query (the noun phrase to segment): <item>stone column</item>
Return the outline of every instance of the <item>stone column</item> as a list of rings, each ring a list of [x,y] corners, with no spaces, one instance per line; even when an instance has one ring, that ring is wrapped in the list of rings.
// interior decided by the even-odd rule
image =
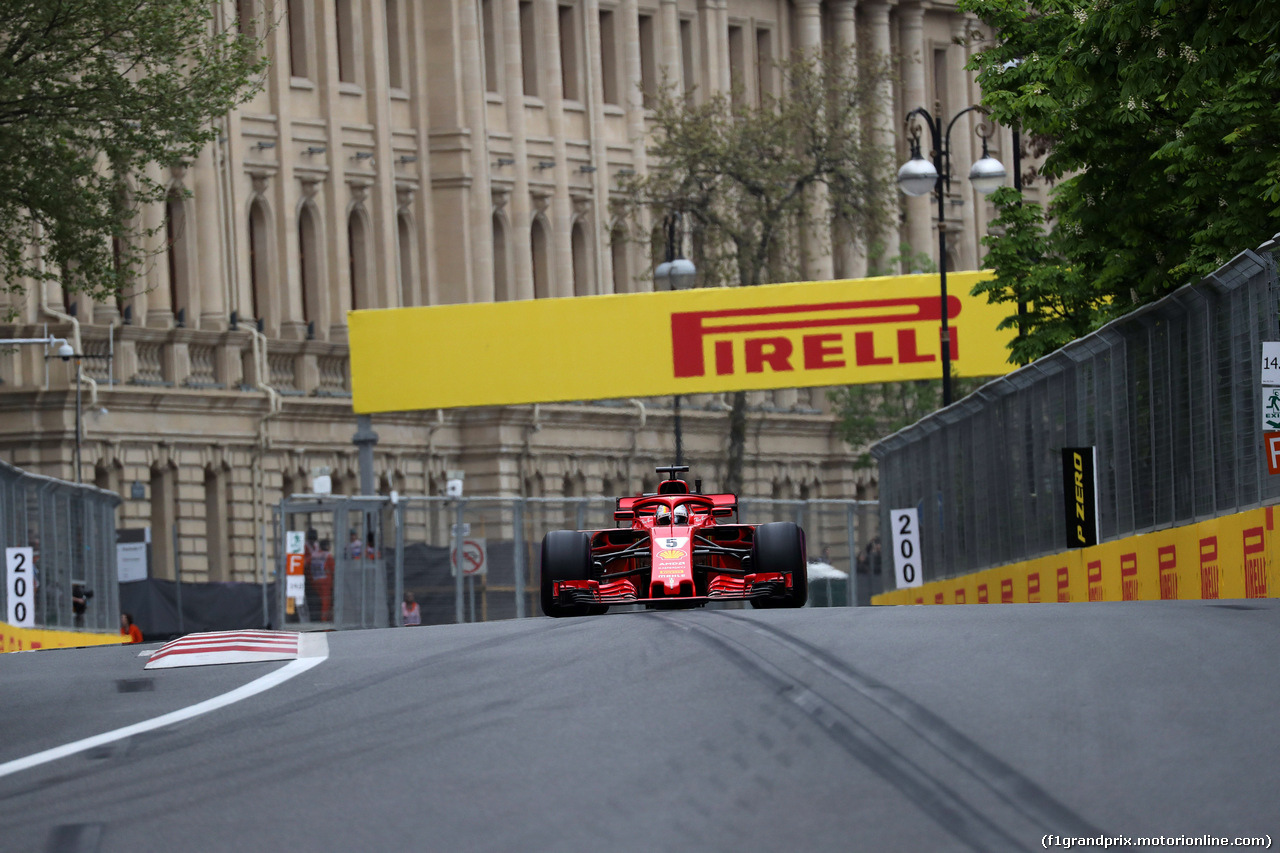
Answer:
[[[702,53],[702,77],[705,82],[704,98],[728,88],[721,83],[720,73],[721,57],[724,52],[723,47],[724,34],[720,33],[717,0],[699,0],[698,7]]]
[[[959,234],[952,230],[948,235],[948,247],[954,242],[960,270],[978,269],[978,246],[975,229],[978,209],[985,197],[974,189],[968,179],[969,170],[981,152],[981,145],[974,132],[974,128],[983,117],[979,112],[968,113],[957,122],[951,136],[952,150],[953,191],[964,202],[960,208],[948,208],[949,221],[954,209],[960,226]],[[973,103],[969,98],[968,73],[965,68],[968,57],[966,42],[968,23],[963,14],[957,13],[951,19],[952,44],[947,48],[946,64],[949,100],[946,110],[947,114],[953,116]]]
[[[507,236],[509,255],[509,282],[511,298],[530,299],[534,297],[533,274],[530,239],[530,229],[532,222],[532,202],[529,194],[527,139],[523,84],[523,58],[519,9],[519,0],[503,0],[504,37],[503,50],[505,70],[505,98],[508,129],[512,137],[512,152],[514,179],[509,207],[509,226]]]
[[[834,274],[832,251],[830,243],[830,207],[826,186],[816,184],[808,194],[810,211],[813,221],[812,227],[803,228],[803,272],[806,278],[813,280],[831,279]],[[821,50],[821,10],[819,0],[799,0],[796,4],[797,36],[797,46],[808,58],[818,61]]]
[[[192,225],[195,230],[196,252],[190,263],[191,287],[194,302],[198,299],[199,315],[188,309],[188,324],[203,329],[222,330],[227,328],[229,322],[226,294],[228,276],[223,263],[224,258],[220,235],[224,225],[219,205],[219,177],[215,148],[219,143],[213,142],[202,150],[190,173],[195,207]]]
[[[598,0],[583,0],[585,56],[583,65],[589,134],[590,165],[596,170],[587,176],[591,184],[591,204],[584,216],[593,261],[591,265],[594,281],[589,282],[590,293],[612,293],[612,257],[605,240],[608,222],[608,183],[609,179],[604,112],[602,51],[600,29],[600,9]],[[620,80],[619,85],[625,87],[636,81]],[[615,34],[615,59],[616,63],[616,38]]]
[[[400,303],[400,290],[397,272],[399,260],[396,173],[395,154],[393,150],[387,34],[384,3],[361,4],[361,11],[369,15],[363,33],[365,68],[365,87],[370,121],[374,129],[376,176],[368,206],[371,220],[371,232],[368,236],[368,247],[372,257],[373,280],[369,284],[373,307],[397,307]],[[477,243],[477,251],[483,251],[483,244]],[[403,275],[410,276],[411,270],[404,270]]]
[[[558,19],[559,7],[556,0],[537,0],[542,29],[540,45],[544,53],[545,60],[542,64],[542,87],[546,94],[544,98],[550,134],[552,138],[554,166],[551,171],[554,184],[548,219],[551,225],[550,244],[550,292],[553,297],[573,296],[573,268],[571,235],[572,205],[568,187],[568,175],[567,148],[564,129],[562,64]]]
[[[895,104],[892,80],[887,79],[881,83],[876,99],[879,114],[874,123],[874,140],[877,146],[890,152],[892,156],[891,163],[897,163],[899,150],[896,144],[896,128],[901,119]],[[868,44],[871,55],[887,62],[892,54],[890,22],[890,4],[885,1],[862,4],[865,15],[865,24],[869,32]],[[880,272],[898,272],[888,269],[888,260],[898,255],[898,248],[901,238],[897,217],[902,197],[893,180],[895,165],[886,176],[892,221],[887,224],[883,232],[876,238],[882,247],[880,256],[876,260]]]
[[[721,91],[728,92],[732,89],[728,35],[728,0],[716,0],[716,13],[717,29],[720,47],[719,59],[720,85]],[[746,67],[743,71],[744,77],[748,76]],[[744,38],[748,35],[744,32]]]
[[[628,85],[624,96],[628,133],[631,143],[633,170],[640,176],[647,175],[647,159],[645,117],[643,105],[643,95],[638,86]],[[622,0],[622,17],[625,51],[623,79],[632,84],[642,80],[637,0]],[[638,286],[634,278],[641,270],[648,269],[651,259],[648,243],[651,225],[651,219],[647,207],[642,207],[636,228],[643,238],[638,247],[628,242],[627,253],[632,262],[630,271],[633,278],[628,284],[628,291]]]
[[[139,307],[139,299],[135,296],[134,323],[156,328],[168,328],[172,326],[173,314],[170,297],[169,271],[167,259],[165,219],[167,211],[165,203],[161,201],[144,206],[141,212],[141,227],[152,234],[142,238],[143,244],[151,256],[145,260],[140,271],[139,289],[145,291],[145,308]],[[154,163],[146,168],[147,176],[156,183],[165,184],[168,179]]]
[[[811,52],[821,47],[821,7],[820,0],[798,0],[795,4],[796,32],[796,41],[797,47],[806,52]]]
[[[854,233],[849,228],[841,226],[833,230],[833,254],[838,268],[834,274],[850,278],[858,278],[867,275],[866,235]],[[856,43],[855,0],[833,0],[832,11],[834,22],[834,36],[837,47],[849,49],[849,62],[856,62]]]
[[[459,13],[465,113],[470,132],[469,164],[472,182],[469,199],[470,240],[473,272],[467,301],[492,301],[494,293],[493,284],[492,201],[489,173],[486,94],[483,79],[483,49],[478,25],[479,17],[479,0],[460,0]]]
[[[917,3],[901,6],[900,32],[902,60],[903,104],[904,114],[918,107],[931,107],[926,103],[925,72],[925,49],[923,25],[923,7]],[[937,261],[936,235],[932,221],[932,205],[937,203],[929,194],[917,197],[906,197],[908,242],[914,252],[926,254]],[[928,130],[921,121],[921,154],[926,159],[931,159],[932,142]]]
[[[682,57],[681,53],[679,15],[676,0],[661,0],[660,12],[662,39],[661,62],[662,66],[659,70],[659,79],[663,79],[664,73],[669,84],[675,87],[677,92],[683,92]]]

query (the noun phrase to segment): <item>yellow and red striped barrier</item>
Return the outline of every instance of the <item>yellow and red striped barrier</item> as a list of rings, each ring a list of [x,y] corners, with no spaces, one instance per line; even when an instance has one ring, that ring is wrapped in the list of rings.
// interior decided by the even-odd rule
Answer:
[[[118,644],[128,639],[118,634],[111,634],[19,628],[0,621],[0,652],[8,652],[55,648],[69,648],[100,645]]]
[[[1265,507],[1194,524],[1135,536],[917,586],[876,595],[871,601],[876,605],[929,604],[1018,603],[1198,599],[1228,599],[1280,597],[1280,539],[1274,507]]]

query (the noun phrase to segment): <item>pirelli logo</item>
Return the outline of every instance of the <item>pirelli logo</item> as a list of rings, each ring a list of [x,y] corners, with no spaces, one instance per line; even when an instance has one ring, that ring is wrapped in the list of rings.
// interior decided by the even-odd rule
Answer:
[[[1220,574],[1218,562],[1218,537],[1214,535],[1199,539],[1199,546],[1201,587],[1201,599],[1219,599],[1220,583]]]
[[[1178,571],[1176,546],[1172,545],[1158,547],[1157,558],[1161,600],[1173,600],[1178,598]]]
[[[675,379],[770,372],[778,373],[866,366],[936,362],[940,348],[918,340],[915,323],[940,323],[941,305],[939,297],[913,297],[675,313],[671,315],[672,358]],[[953,361],[960,358],[957,329],[950,329],[950,354]],[[948,319],[959,317],[962,302],[952,295],[948,300]]]
[[[1086,576],[1088,588],[1088,601],[1104,601],[1103,582],[1103,576],[1101,560],[1093,560],[1086,563]]]
[[[1137,557],[1137,553],[1121,554],[1120,561],[1120,568],[1122,595],[1122,601],[1139,600],[1139,587]]]

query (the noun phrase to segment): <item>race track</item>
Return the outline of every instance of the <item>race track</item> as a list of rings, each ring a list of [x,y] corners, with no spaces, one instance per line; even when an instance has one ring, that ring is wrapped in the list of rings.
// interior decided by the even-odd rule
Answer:
[[[1041,849],[1041,836],[1267,835],[1280,840],[1280,600],[1176,602],[642,613],[329,634],[329,659],[276,687],[202,716],[0,777],[0,850],[69,853],[172,851],[655,851],[917,851]],[[210,699],[286,665],[271,663],[145,671],[137,647],[0,654],[0,764]]]

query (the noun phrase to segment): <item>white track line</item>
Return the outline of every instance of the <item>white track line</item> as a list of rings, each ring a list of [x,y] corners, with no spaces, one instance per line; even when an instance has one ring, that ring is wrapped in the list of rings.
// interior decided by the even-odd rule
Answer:
[[[235,703],[275,687],[314,667],[326,659],[327,655],[297,659],[274,671],[236,689],[204,701],[158,717],[0,764],[0,778],[21,771],[106,744],[193,718]]]

